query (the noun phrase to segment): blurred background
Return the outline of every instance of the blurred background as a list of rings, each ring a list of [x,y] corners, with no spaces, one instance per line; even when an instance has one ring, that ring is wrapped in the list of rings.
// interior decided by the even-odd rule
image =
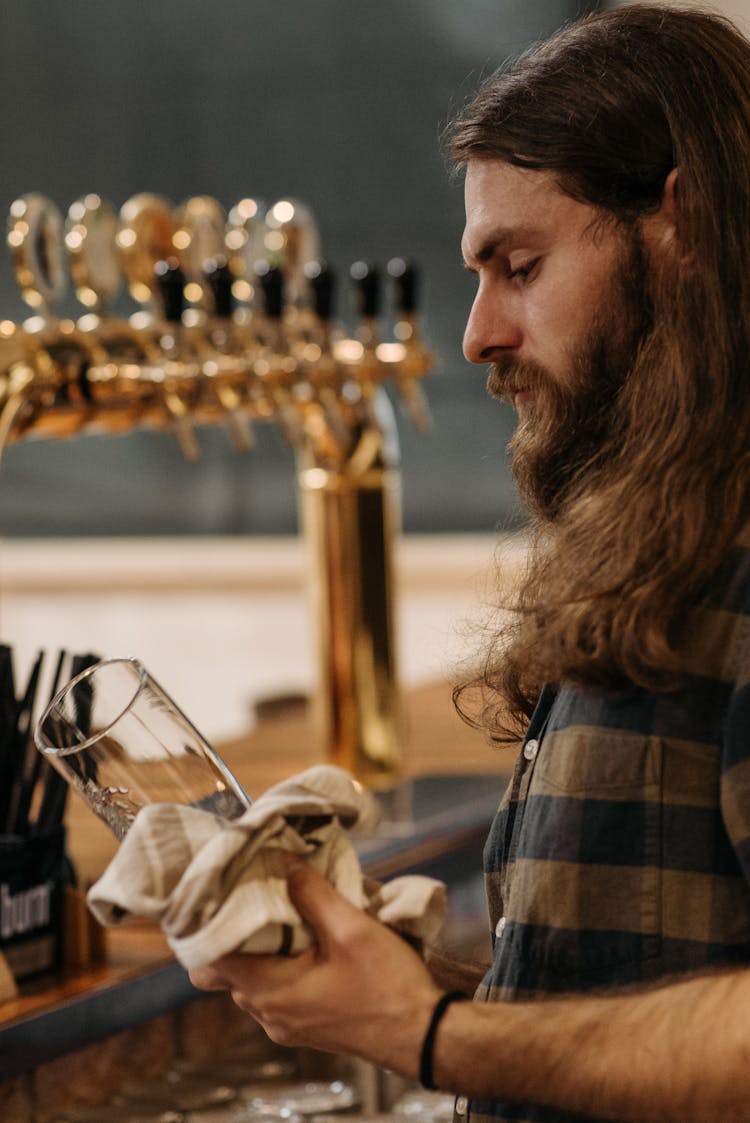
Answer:
[[[412,257],[423,268],[423,326],[440,363],[426,385],[434,417],[434,431],[422,437],[401,421],[404,521],[407,532],[485,531],[518,525],[520,518],[503,451],[515,421],[511,410],[486,398],[483,372],[465,363],[459,346],[473,285],[459,265],[463,209],[461,182],[450,178],[441,149],[441,131],[486,75],[506,58],[596,4],[579,0],[283,0],[156,0],[145,7],[118,0],[5,0],[0,19],[0,97],[3,107],[0,209],[6,213],[15,196],[31,191],[45,193],[64,211],[80,195],[94,191],[118,207],[135,192],[154,191],[178,203],[190,195],[211,194],[227,208],[248,194],[270,203],[288,195],[308,203],[318,220],[324,255],[339,274],[338,314],[351,330],[357,327],[346,282],[350,264],[362,257],[384,266],[393,255]],[[169,435],[145,431],[122,437],[85,436],[63,443],[28,441],[9,448],[0,467],[0,535],[6,537],[291,534],[297,522],[293,458],[273,425],[258,426],[259,446],[252,454],[237,454],[221,428],[202,430],[203,458],[187,465]],[[23,320],[31,311],[20,301],[7,251],[0,272],[0,318]],[[82,311],[72,296],[59,313],[77,317]],[[123,295],[117,309],[128,314],[136,307]],[[391,338],[387,310],[383,310],[383,338]]]
[[[523,560],[523,519],[505,458],[515,413],[486,396],[484,371],[464,362],[460,340],[474,285],[459,263],[463,210],[461,181],[449,175],[440,145],[445,125],[496,66],[583,12],[616,4],[566,0],[166,0],[136,6],[128,0],[4,0],[0,14],[0,97],[3,105],[0,211],[25,192],[43,192],[65,213],[73,200],[94,191],[117,207],[138,191],[156,192],[175,202],[206,193],[228,208],[247,195],[272,203],[289,195],[307,203],[318,219],[323,253],[339,275],[338,316],[350,332],[358,327],[346,279],[351,262],[364,258],[383,266],[395,255],[413,258],[423,269],[422,325],[439,364],[424,382],[435,422],[431,432],[418,435],[396,408],[402,456],[403,535],[395,548],[397,665],[405,687],[446,679],[477,648],[475,618]],[[295,460],[273,424],[257,425],[256,451],[238,454],[221,425],[199,431],[202,458],[187,464],[170,434],[160,430],[52,441],[27,440],[7,448],[0,464],[0,635],[13,647],[19,668],[30,665],[38,648],[139,655],[211,739],[235,736],[254,722],[259,699],[310,694],[316,681],[315,616],[309,605],[312,568],[298,530]],[[0,319],[24,320],[29,314],[16,289],[10,257],[0,251]],[[750,0],[725,0],[715,6],[749,30]],[[76,317],[81,310],[69,295],[57,313]],[[128,315],[136,308],[123,292],[113,311]],[[390,310],[383,310],[382,337],[391,338]]]

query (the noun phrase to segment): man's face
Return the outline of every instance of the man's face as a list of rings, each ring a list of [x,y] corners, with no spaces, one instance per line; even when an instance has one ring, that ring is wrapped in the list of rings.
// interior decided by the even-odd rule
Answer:
[[[464,352],[470,362],[492,364],[487,387],[493,395],[513,402],[519,413],[519,426],[511,444],[514,471],[524,501],[541,517],[554,518],[563,490],[579,470],[591,463],[608,435],[614,401],[650,325],[646,253],[636,230],[625,231],[611,222],[603,222],[595,208],[564,195],[549,173],[517,168],[498,160],[475,160],[468,164],[466,179],[466,226],[462,242],[465,265],[478,276],[478,288],[464,336]]]

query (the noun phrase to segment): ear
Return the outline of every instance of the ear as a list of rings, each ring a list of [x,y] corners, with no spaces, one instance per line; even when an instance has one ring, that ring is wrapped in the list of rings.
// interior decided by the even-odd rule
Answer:
[[[640,220],[644,239],[649,250],[658,254],[673,252],[677,242],[677,198],[679,174],[679,168],[673,168],[666,178],[659,207],[656,211],[646,215]]]

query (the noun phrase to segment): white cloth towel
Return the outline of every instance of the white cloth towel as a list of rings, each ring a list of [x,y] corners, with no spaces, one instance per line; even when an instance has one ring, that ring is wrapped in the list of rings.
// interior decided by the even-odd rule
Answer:
[[[290,903],[286,881],[286,854],[298,854],[321,872],[345,898],[419,944],[432,944],[446,919],[446,887],[439,881],[414,874],[379,885],[364,879],[356,851],[344,832],[347,828],[374,826],[376,807],[374,797],[342,769],[320,764],[271,788],[239,818],[230,822],[206,811],[175,804],[153,804],[140,810],[112,862],[87,894],[88,905],[97,919],[105,925],[118,925],[128,914],[159,921],[178,960],[188,969],[203,966],[230,952],[298,954],[312,944],[312,932]]]

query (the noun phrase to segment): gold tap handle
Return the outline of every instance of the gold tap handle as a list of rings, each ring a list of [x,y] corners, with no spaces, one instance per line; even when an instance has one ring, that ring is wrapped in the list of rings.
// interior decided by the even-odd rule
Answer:
[[[116,239],[118,231],[118,215],[113,207],[93,192],[74,201],[69,208],[65,226],[65,244],[70,261],[70,269],[79,301],[93,313],[102,314],[121,288],[123,279]]]
[[[284,280],[286,312],[291,314],[300,307],[305,286],[304,269],[306,264],[319,255],[319,236],[315,219],[309,208],[298,200],[284,197],[270,206],[265,217],[267,232],[264,241],[264,255],[272,266],[280,269]]]
[[[224,420],[235,447],[242,452],[250,451],[256,446],[249,421],[242,411],[242,399],[236,388],[225,378],[232,377],[226,353],[231,347],[232,326],[232,274],[227,262],[226,230],[227,216],[222,206],[210,196],[194,196],[183,203],[175,213],[176,230],[174,240],[179,252],[179,261],[189,282],[185,290],[191,302],[200,307],[191,309],[183,315],[183,324],[192,323],[187,339],[203,362],[202,372],[206,387],[210,386],[214,396],[225,412]],[[211,326],[219,326],[226,337],[218,346],[211,332]]]
[[[398,318],[393,331],[400,342],[392,346],[403,350],[403,359],[397,362],[397,385],[406,412],[417,429],[422,432],[429,430],[432,424],[430,411],[420,380],[433,366],[433,357],[421,342],[417,317],[419,273],[415,265],[399,256],[388,262],[387,271],[394,289],[394,301]]]
[[[27,392],[34,382],[36,372],[28,364],[21,362],[13,366],[8,372],[5,397],[0,413],[0,460],[9,441],[15,422],[24,408],[32,406]]]
[[[350,268],[349,272],[352,283],[356,307],[360,315],[360,323],[357,341],[341,341],[337,349],[346,363],[349,351],[353,359],[353,374],[360,391],[360,411],[364,425],[378,425],[375,404],[378,387],[383,371],[376,354],[378,343],[378,317],[380,312],[381,298],[380,274],[378,268],[370,262],[357,261]],[[358,346],[359,358],[355,355]]]
[[[289,387],[294,381],[298,365],[289,352],[282,324],[285,305],[285,280],[280,268],[267,262],[255,264],[263,300],[263,322],[262,326],[264,341],[261,354],[253,365],[253,373],[273,408],[273,412],[285,441],[293,447],[297,447],[303,436],[303,424],[300,416],[301,407],[296,403]]]
[[[168,415],[170,423],[170,428],[174,435],[185,459],[191,463],[200,459],[201,451],[191,422],[187,405],[176,390],[164,388],[163,403]]]
[[[322,408],[330,435],[343,456],[351,443],[354,417],[351,408],[347,408],[341,385],[341,371],[333,356],[332,348],[333,300],[336,285],[334,273],[323,258],[316,258],[305,264],[304,273],[310,295],[310,307],[306,309],[305,336],[308,341],[302,348],[301,352],[305,376]]]
[[[121,267],[125,275],[132,296],[137,303],[148,304],[155,298],[156,282],[154,267],[157,262],[170,260],[175,257],[174,237],[175,225],[170,201],[160,196],[149,193],[140,193],[127,200],[120,210],[118,232],[116,238]]]
[[[195,291],[191,291],[190,301],[206,307],[205,295],[203,291],[205,265],[210,261],[225,261],[225,233],[227,217],[223,207],[217,200],[209,196],[194,196],[184,201],[174,212],[175,229],[173,240],[181,267],[190,285]]]
[[[224,242],[230,266],[234,275],[243,282],[240,291],[240,299],[252,300],[254,296],[254,286],[256,282],[255,263],[266,256],[265,239],[269,231],[265,223],[266,205],[262,200],[246,197],[239,201],[229,212]]]
[[[290,392],[283,386],[277,385],[268,387],[268,393],[274,407],[276,418],[285,441],[292,447],[298,447],[303,435],[303,426],[298,409]]]
[[[226,424],[237,451],[248,452],[253,450],[256,442],[249,419],[242,411],[242,402],[240,396],[235,389],[231,386],[217,382],[215,386],[215,394],[226,413]]]
[[[14,263],[16,278],[23,299],[38,314],[46,316],[49,309],[60,301],[67,289],[68,275],[63,263],[63,219],[58,207],[46,196],[31,192],[18,198],[11,204],[8,225],[7,241]]]

